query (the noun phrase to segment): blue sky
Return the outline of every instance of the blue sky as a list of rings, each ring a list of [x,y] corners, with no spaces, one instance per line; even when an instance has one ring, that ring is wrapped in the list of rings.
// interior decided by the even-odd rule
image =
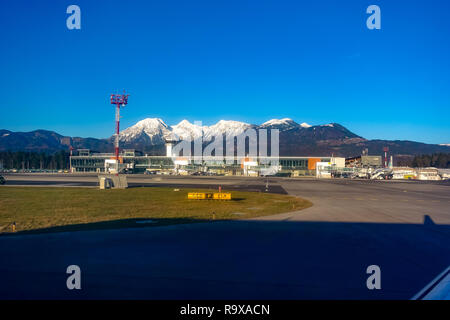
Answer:
[[[17,0],[0,3],[0,33],[2,41],[0,53],[0,87],[1,101],[0,128],[16,131],[27,131],[42,128],[73,136],[109,137],[114,132],[114,111],[108,100],[110,94],[127,90],[130,94],[129,104],[122,112],[122,129],[146,117],[160,117],[170,125],[185,119],[211,124],[221,119],[232,119],[258,124],[273,118],[289,117],[298,122],[317,124],[336,122],[367,138],[416,140],[431,143],[450,143],[450,25],[448,1],[354,0],[293,1],[276,0],[270,1],[222,0],[208,1],[99,1],[30,1]],[[81,7],[81,30],[68,30],[66,26],[66,8],[73,3]],[[373,3],[381,8],[381,30],[367,30],[365,9]]]

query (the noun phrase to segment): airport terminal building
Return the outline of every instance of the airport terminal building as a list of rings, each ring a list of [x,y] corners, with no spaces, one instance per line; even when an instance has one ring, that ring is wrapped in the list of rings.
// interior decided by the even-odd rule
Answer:
[[[202,174],[229,175],[240,175],[257,176],[266,174],[284,176],[316,176],[316,169],[319,165],[340,168],[345,168],[345,158],[322,156],[282,157],[275,158],[267,157],[225,157],[221,158],[215,157],[197,157],[191,156],[183,157],[177,157],[144,155],[134,150],[129,150],[125,149],[120,153],[119,162],[123,172],[134,173],[173,174]],[[93,153],[86,149],[79,149],[70,158],[70,166],[71,172],[95,172],[100,173],[108,170],[108,163],[116,161],[113,153]]]
[[[114,169],[119,166],[119,171],[125,173],[140,173],[170,175],[209,175],[264,176],[269,175],[291,177],[308,177],[327,178],[338,177],[349,178],[388,179],[440,180],[449,178],[450,173],[434,168],[411,168],[395,167],[383,168],[381,156],[362,156],[349,158],[322,156],[258,157],[205,157],[183,156],[179,157],[167,156],[144,155],[134,150],[126,149],[121,152],[118,165],[114,153],[94,153],[87,149],[78,149],[70,158],[70,171],[74,173],[114,173]]]

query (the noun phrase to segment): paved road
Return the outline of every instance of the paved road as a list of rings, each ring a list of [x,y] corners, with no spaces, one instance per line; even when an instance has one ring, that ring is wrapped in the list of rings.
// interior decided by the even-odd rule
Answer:
[[[446,183],[430,183],[336,180],[309,180],[271,179],[270,186],[312,200],[315,206],[303,211],[244,221],[219,222],[120,230],[111,230],[0,237],[0,298],[71,298],[234,299],[409,299],[450,264],[450,185]],[[215,177],[169,177],[151,183],[169,183],[174,185],[183,182],[201,185],[221,185],[264,186],[266,180],[228,177],[219,180]],[[67,291],[65,268],[71,264],[80,265],[82,272],[82,291]],[[368,290],[366,286],[366,267],[373,264],[381,267],[381,290]],[[93,177],[77,177],[88,180]]]

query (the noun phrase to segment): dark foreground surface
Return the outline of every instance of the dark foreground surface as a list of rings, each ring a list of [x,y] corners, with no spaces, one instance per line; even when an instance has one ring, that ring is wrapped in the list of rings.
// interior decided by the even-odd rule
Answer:
[[[372,181],[270,179],[270,186],[313,201],[314,207],[302,211],[246,221],[215,222],[132,229],[8,236],[0,236],[0,297],[4,299],[25,298],[82,298],[197,299],[409,299],[441,272],[450,265],[450,186],[445,183],[419,183]],[[183,182],[207,185],[239,185],[243,190],[245,186],[265,185],[266,179],[223,178],[189,178],[163,178],[152,183],[177,185]],[[81,269],[82,289],[69,291],[66,286],[66,267],[77,264]],[[381,290],[368,290],[366,268],[370,265],[378,265],[381,270]]]

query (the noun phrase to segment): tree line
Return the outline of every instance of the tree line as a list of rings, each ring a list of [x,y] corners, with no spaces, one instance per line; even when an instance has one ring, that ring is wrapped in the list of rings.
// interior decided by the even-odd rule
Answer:
[[[49,170],[55,170],[68,169],[70,165],[69,160],[70,153],[66,151],[62,150],[52,154],[34,152],[14,151],[4,151],[0,152],[0,168],[7,169],[30,170],[34,169]]]
[[[412,167],[427,167],[446,168],[450,168],[450,153],[446,154],[447,153],[435,153],[437,154],[425,155],[416,155],[412,161]]]

